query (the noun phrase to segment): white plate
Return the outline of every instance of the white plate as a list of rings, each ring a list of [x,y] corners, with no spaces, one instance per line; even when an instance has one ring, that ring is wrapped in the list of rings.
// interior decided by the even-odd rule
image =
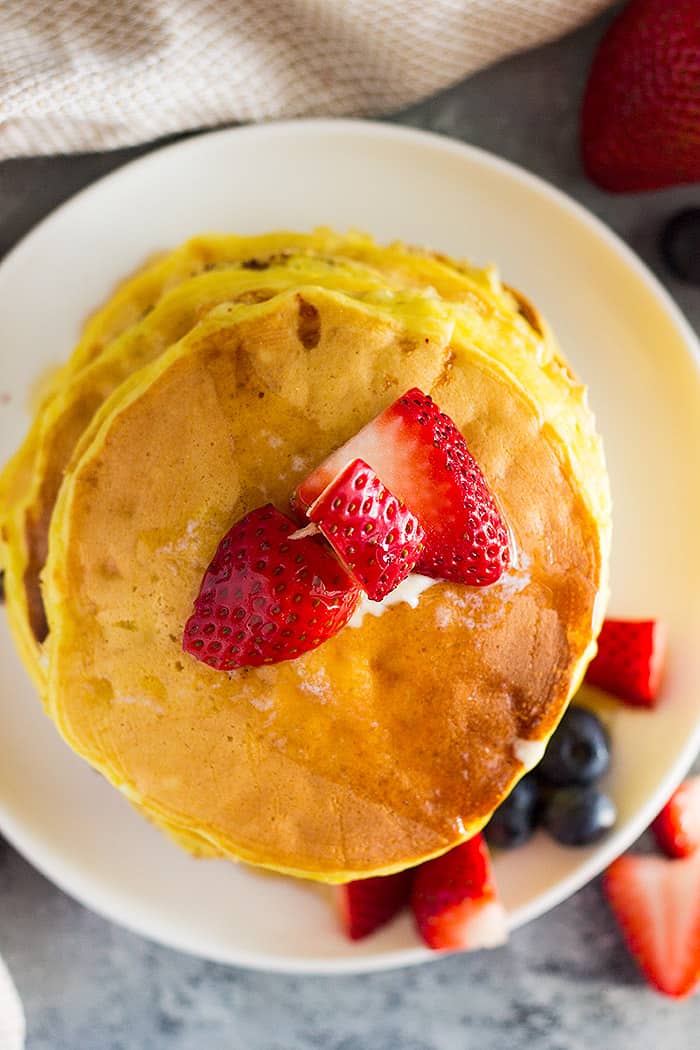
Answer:
[[[368,228],[380,239],[401,238],[483,262],[497,260],[506,279],[529,294],[552,322],[569,357],[588,383],[606,444],[615,502],[612,609],[620,615],[661,616],[670,624],[671,662],[663,702],[653,714],[613,707],[614,762],[610,785],[621,814],[616,831],[598,848],[564,851],[542,836],[518,852],[498,856],[495,869],[514,927],[540,915],[585,883],[638,835],[687,769],[700,743],[700,483],[700,352],[690,329],[664,291],[633,254],[595,218],[551,187],[498,158],[432,135],[375,123],[311,121],[225,131],[183,142],[136,161],[78,195],[35,230],[0,267],[0,345],[3,353],[0,416],[0,457],[12,452],[27,425],[27,394],[41,370],[67,356],[88,311],[106,297],[116,282],[150,254],[203,230],[257,232],[283,227],[305,229],[321,223]],[[0,721],[4,752],[0,767],[0,823],[6,836],[45,874],[86,905],[145,936],[209,958],[263,969],[328,972],[364,971],[418,962],[430,957],[417,943],[407,916],[364,943],[350,944],[341,935],[323,893],[304,883],[264,876],[225,862],[191,861],[132,811],[122,797],[68,750],[45,719],[15,655],[3,619],[0,638]]]

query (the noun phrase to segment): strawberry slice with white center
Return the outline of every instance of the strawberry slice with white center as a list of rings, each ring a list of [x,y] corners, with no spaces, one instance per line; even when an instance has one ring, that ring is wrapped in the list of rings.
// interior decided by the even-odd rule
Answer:
[[[678,787],[652,824],[652,829],[660,846],[670,858],[684,858],[690,856],[700,849],[700,775],[689,779]]]
[[[700,982],[700,852],[685,860],[673,860],[652,856],[626,855],[615,861],[604,875],[604,891],[621,928],[628,947],[649,982],[662,993],[680,999],[691,994]]]
[[[289,660],[317,647],[344,627],[355,611],[360,592],[321,537],[290,540],[297,525],[269,503],[251,512],[235,524],[221,541],[204,577],[183,637],[183,650],[215,669],[228,670]]]
[[[424,549],[416,567],[418,572],[431,576],[481,586],[497,582],[510,559],[508,533],[492,493],[480,468],[469,452],[463,437],[452,420],[428,396],[415,387],[397,400],[322,463],[296,490],[292,502],[298,510],[306,510],[349,462],[360,458],[374,470],[383,483],[416,517],[425,531]]]
[[[435,950],[473,950],[500,945],[507,939],[507,922],[505,910],[499,898],[493,877],[488,849],[482,836],[478,834],[471,839],[439,857],[424,863],[417,871],[413,882],[412,906],[419,933],[428,947]]]
[[[586,670],[586,682],[608,692],[634,706],[653,707],[657,699],[664,668],[666,651],[666,631],[662,622],[651,620],[630,621],[606,619],[598,639],[598,652]]]
[[[346,465],[308,509],[307,516],[319,529],[334,549],[343,566],[372,600],[380,601],[408,576],[414,567],[423,547],[424,531],[413,514],[386,488],[373,470],[360,458]]]
[[[410,869],[395,874],[358,880],[336,887],[336,899],[343,929],[351,940],[359,940],[369,935],[392,919],[407,905],[410,899],[414,871]]]

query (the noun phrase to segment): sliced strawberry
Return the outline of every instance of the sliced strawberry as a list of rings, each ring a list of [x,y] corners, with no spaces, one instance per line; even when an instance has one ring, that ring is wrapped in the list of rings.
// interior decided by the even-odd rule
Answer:
[[[287,660],[315,648],[340,630],[353,615],[359,596],[359,590],[321,538],[288,539],[297,525],[270,504],[251,512],[233,526],[221,541],[204,577],[183,637],[183,650],[213,667],[226,670]]]
[[[651,856],[626,855],[615,861],[604,875],[604,889],[624,935],[627,945],[649,982],[666,995],[681,998],[690,994],[700,982],[700,853],[684,860],[672,860]]]
[[[588,667],[585,681],[636,706],[653,707],[656,701],[664,667],[666,647],[666,633],[663,623],[654,620],[641,621],[605,620],[598,641],[598,653]]]
[[[296,490],[292,503],[299,509],[306,510],[349,461],[360,458],[372,467],[387,488],[410,509],[425,530],[424,550],[416,566],[418,571],[427,575],[482,586],[498,580],[509,561],[508,534],[492,494],[481,470],[469,452],[463,437],[451,419],[441,411],[429,396],[414,387],[396,401],[323,462]]]
[[[673,794],[653,823],[652,829],[660,846],[670,858],[685,858],[696,852],[700,847],[700,775],[683,782]]]
[[[409,902],[414,871],[410,869],[395,874],[358,880],[336,887],[337,901],[343,928],[350,939],[359,940],[369,935],[392,919]]]
[[[345,467],[308,509],[307,514],[311,522],[315,523],[332,546],[345,568],[372,600],[380,601],[406,578],[414,567],[423,547],[424,530],[406,506],[388,491],[374,471],[362,459],[356,459]]]
[[[484,947],[491,947],[504,943],[507,937],[506,913],[500,901],[494,881],[487,847],[481,835],[477,834],[470,840],[456,847],[447,853],[422,865],[416,873],[413,886],[412,907],[420,935],[429,948],[439,950],[472,950]]]

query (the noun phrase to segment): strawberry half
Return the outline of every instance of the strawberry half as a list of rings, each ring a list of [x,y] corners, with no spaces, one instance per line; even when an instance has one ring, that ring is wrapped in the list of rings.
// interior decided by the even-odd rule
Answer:
[[[336,887],[336,898],[343,928],[350,940],[361,940],[390,921],[409,902],[414,871],[410,869],[395,874],[358,880]]]
[[[598,639],[598,653],[589,665],[585,676],[587,682],[616,696],[635,706],[653,707],[656,701],[664,668],[666,648],[666,630],[660,621],[629,621],[612,619],[605,621]]]
[[[604,875],[604,890],[631,952],[649,982],[664,994],[678,998],[691,994],[700,981],[700,854],[684,860],[672,860],[651,856],[626,855],[615,861]]]
[[[697,0],[631,0],[605,34],[594,60],[584,99],[581,128],[583,163],[590,177],[606,189],[617,192],[646,190],[700,180],[700,9]]]
[[[413,514],[385,487],[374,471],[360,458],[349,463],[307,510],[308,519],[315,523],[331,545],[345,568],[372,600],[380,601],[406,578],[414,567],[423,547],[424,531]]]
[[[325,460],[297,489],[293,498],[294,507],[305,511],[349,462],[359,458],[369,464],[389,490],[410,509],[425,531],[424,549],[416,566],[417,571],[430,576],[481,586],[497,582],[509,561],[508,534],[492,494],[480,468],[469,452],[463,437],[451,419],[442,412],[429,396],[415,387],[401,397]]]
[[[317,647],[340,630],[353,615],[360,592],[323,540],[311,538],[291,541],[289,537],[297,525],[270,504],[253,511],[236,523],[222,539],[204,577],[183,637],[183,649],[199,660],[215,668],[226,670],[288,660]]]
[[[439,857],[424,863],[417,871],[413,882],[412,906],[419,933],[428,947],[437,950],[471,950],[503,944],[507,938],[507,925],[506,914],[494,883],[487,846],[481,835],[477,834],[471,839]]]
[[[684,858],[690,856],[700,848],[700,775],[689,779],[678,787],[652,825],[652,829],[660,846],[670,858]]]

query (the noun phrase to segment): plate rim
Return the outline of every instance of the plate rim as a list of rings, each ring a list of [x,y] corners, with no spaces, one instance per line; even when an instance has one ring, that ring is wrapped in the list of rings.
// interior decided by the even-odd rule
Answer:
[[[408,141],[428,147],[434,153],[460,157],[504,175],[546,198],[584,226],[617,255],[642,283],[676,329],[700,379],[700,341],[678,304],[654,273],[623,239],[586,207],[550,182],[513,162],[484,149],[436,132],[380,121],[318,117],[229,127],[192,135],[156,148],[123,164],[80,189],[47,214],[20,239],[0,262],[0,297],[6,272],[17,266],[57,218],[129,171],[163,163],[163,154],[195,152],[211,139],[225,137],[247,138],[296,136],[311,133],[332,136],[351,134],[397,141]],[[383,953],[336,958],[306,957],[297,959],[241,949],[226,953],[212,949],[143,916],[134,922],[120,910],[120,902],[83,873],[56,871],[54,850],[45,848],[7,812],[0,798],[0,832],[27,861],[63,892],[100,916],[140,936],[173,949],[223,964],[272,973],[331,975],[369,973],[435,961],[436,955],[421,947],[389,950]],[[575,871],[508,916],[511,931],[546,913],[593,879],[644,831],[665,799],[686,773],[700,749],[700,715],[694,728],[655,791],[619,831],[614,832]]]

